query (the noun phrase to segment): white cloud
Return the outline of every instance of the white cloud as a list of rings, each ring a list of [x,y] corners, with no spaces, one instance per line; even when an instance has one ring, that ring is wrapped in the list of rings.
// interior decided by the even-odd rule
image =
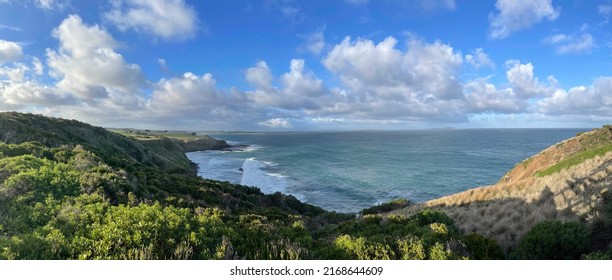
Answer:
[[[42,9],[49,10],[62,10],[70,5],[70,0],[35,0],[35,5],[40,8]]]
[[[44,67],[40,60],[37,58],[33,58],[32,65],[33,63],[33,70],[34,74],[39,76],[43,74],[44,72]]]
[[[306,35],[300,35],[299,37],[303,38],[304,40],[303,48],[307,51],[312,53],[317,56],[320,55],[326,44],[325,41],[324,35],[325,27],[322,28],[316,31]]]
[[[0,39],[0,65],[7,63],[7,62],[11,62],[19,60],[23,55],[23,51],[21,45],[15,42],[9,41],[7,41]]]
[[[467,82],[464,88],[469,109],[470,112],[479,113],[521,113],[526,111],[528,104],[526,100],[518,98],[512,88],[497,89],[495,85],[490,83],[485,79],[477,79],[472,81]]]
[[[562,90],[557,90],[551,97],[541,100],[538,104],[540,112],[550,115],[581,115],[612,116],[612,77],[601,77],[596,79],[592,86],[580,86],[572,88],[568,91]]]
[[[17,82],[21,82],[25,80],[26,78],[26,73],[30,70],[28,66],[22,63],[15,63],[13,66],[9,67],[10,66],[5,66],[0,68],[0,77],[4,77],[8,78],[8,80]]]
[[[345,84],[353,89],[359,89],[365,84],[388,84],[393,83],[398,79],[401,74],[401,69],[402,53],[395,48],[397,41],[394,37],[388,37],[384,40],[376,45],[371,40],[359,39],[353,42],[350,37],[346,37],[340,44],[335,45],[323,60],[323,63],[327,69],[339,75]]]
[[[35,82],[36,81],[28,81],[23,82],[7,81],[0,81],[0,100],[14,109],[22,109],[29,106],[47,106],[66,105],[75,101],[69,96],[60,94],[55,88]]]
[[[113,50],[118,45],[108,32],[97,25],[89,26],[85,25],[79,16],[71,15],[60,24],[53,32],[53,36],[60,41],[60,47],[58,51],[47,49],[48,65],[52,76],[60,80],[56,86],[62,89],[75,94],[82,98],[96,98],[107,97],[112,91],[119,91],[129,94],[135,93],[144,82],[144,78],[138,65],[126,63],[122,56]]]
[[[495,66],[493,62],[490,58],[488,54],[486,54],[482,48],[477,48],[475,51],[470,54],[465,55],[465,61],[469,64],[473,66],[477,69],[481,68],[482,67],[487,67],[494,68]]]
[[[111,0],[112,9],[103,15],[107,20],[123,31],[132,30],[152,35],[167,41],[184,40],[194,36],[198,29],[198,20],[196,11],[183,0]]]
[[[580,35],[574,35],[558,34],[547,37],[544,40],[545,43],[553,45],[556,47],[556,51],[558,54],[579,53],[586,53],[590,51],[596,47],[594,40],[592,35],[588,33],[584,33]]]
[[[560,9],[553,7],[552,0],[497,0],[495,5],[499,13],[489,15],[490,26],[489,29],[489,37],[492,39],[502,39],[509,36],[512,33],[529,28],[535,24],[545,19],[552,21],[556,19],[560,13]]]
[[[13,31],[18,32],[22,32],[23,30],[24,29],[13,26],[10,26],[2,24],[0,24],[0,29],[4,29]]]
[[[164,114],[183,114],[187,112],[192,112],[206,108],[211,110],[216,106],[223,104],[216,88],[216,82],[211,74],[208,73],[201,76],[188,72],[181,77],[169,79],[163,79],[156,84],[155,89],[148,105],[152,111],[158,112]]]
[[[284,129],[293,128],[293,126],[289,120],[282,118],[275,118],[260,122],[259,121],[259,125],[275,129],[281,128]]]
[[[246,77],[247,81],[256,86],[256,91],[246,92],[256,104],[274,107],[285,110],[315,110],[320,108],[325,101],[325,97],[329,91],[321,80],[315,77],[313,73],[305,69],[304,60],[292,59],[290,65],[290,71],[282,75],[281,79],[282,85],[280,89],[272,86],[272,76],[266,62],[260,62],[254,67],[247,69]]]
[[[323,60],[323,64],[333,73],[338,75],[349,91],[345,93],[345,104],[336,104],[335,109],[341,108],[345,112],[352,112],[361,118],[386,119],[394,118],[399,119],[440,118],[454,120],[461,117],[460,108],[464,98],[458,74],[462,64],[462,57],[460,53],[455,53],[451,46],[437,42],[428,44],[416,39],[408,39],[406,52],[396,48],[397,41],[394,37],[389,37],[375,45],[371,40],[359,39],[353,41],[347,37],[339,44],[335,46]]]
[[[23,82],[29,79],[33,78],[33,76],[38,76],[42,75],[44,68],[42,64],[38,58],[32,57],[34,58],[30,58],[31,62],[31,65],[27,65],[26,63],[22,62],[15,62],[7,64],[0,66],[0,78],[4,77],[6,79],[5,82]]]
[[[250,83],[256,86],[257,89],[260,89],[265,91],[269,91],[273,89],[272,84],[272,80],[273,78],[269,68],[265,61],[260,61],[253,67],[247,69],[246,74],[246,80]]]
[[[521,64],[520,61],[510,60],[505,63],[509,69],[506,73],[506,77],[514,91],[519,98],[525,99],[548,96],[552,94],[556,86],[556,81],[552,76],[548,78],[548,85],[542,84],[533,72],[534,68],[531,63]]]

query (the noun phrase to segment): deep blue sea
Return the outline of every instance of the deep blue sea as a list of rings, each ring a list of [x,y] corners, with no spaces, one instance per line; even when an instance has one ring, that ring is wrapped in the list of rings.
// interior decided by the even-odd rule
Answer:
[[[330,210],[342,212],[353,212],[397,198],[406,198],[412,201],[421,202],[479,186],[494,184],[509,170],[521,161],[552,145],[589,129],[475,129],[469,130],[362,131],[348,132],[238,133],[209,134],[210,136],[227,141],[231,144],[243,144],[249,146],[242,151],[210,151],[187,153],[188,157],[199,165],[199,176],[239,184],[258,187],[265,193],[281,192],[293,195],[302,201]]]

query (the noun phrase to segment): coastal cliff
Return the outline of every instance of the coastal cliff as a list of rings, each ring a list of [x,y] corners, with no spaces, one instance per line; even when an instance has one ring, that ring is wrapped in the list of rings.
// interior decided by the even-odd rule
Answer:
[[[445,212],[455,221],[460,229],[465,233],[474,232],[495,239],[507,250],[515,248],[526,234],[535,226],[544,221],[575,221],[592,225],[609,222],[601,219],[609,207],[612,182],[612,126],[607,126],[583,133],[554,145],[519,163],[502,177],[497,184],[476,188],[390,212],[394,214],[409,215],[425,209],[433,209]],[[612,239],[606,235],[599,245],[603,251],[610,249]]]
[[[81,122],[74,120],[46,117],[38,115],[9,112],[1,112],[0,117],[0,141],[16,144],[33,141],[37,142],[49,147],[71,146],[80,145],[93,152],[107,161],[128,163],[134,162],[151,167],[157,167],[166,171],[195,175],[191,161],[185,156],[185,152],[221,149],[229,146],[225,141],[214,139],[207,136],[195,137],[191,139],[173,139],[165,137],[159,137],[149,140],[141,140],[129,137]]]

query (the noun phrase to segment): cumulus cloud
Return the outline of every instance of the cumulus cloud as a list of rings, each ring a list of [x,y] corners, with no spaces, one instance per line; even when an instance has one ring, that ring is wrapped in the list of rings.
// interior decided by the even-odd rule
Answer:
[[[155,85],[156,88],[148,104],[149,107],[154,111],[166,114],[170,114],[190,112],[203,109],[211,109],[218,105],[223,105],[216,87],[216,82],[212,75],[208,73],[201,76],[188,72],[181,77],[169,79],[163,79]]]
[[[270,91],[273,89],[272,82],[273,77],[271,72],[266,62],[264,61],[260,61],[253,67],[247,69],[246,74],[246,80],[253,85],[258,89],[266,91]]]
[[[508,60],[505,66],[509,68],[506,73],[506,77],[517,96],[524,99],[539,97],[550,96],[556,87],[556,80],[551,76],[548,77],[548,85],[540,82],[538,78],[534,74],[534,68],[531,63],[521,64],[520,61],[512,60]]]
[[[572,88],[567,91],[559,89],[551,96],[538,102],[539,112],[550,115],[581,115],[612,116],[612,77],[600,77],[594,81],[593,85],[589,86],[580,86]]]
[[[290,71],[282,75],[281,79],[282,87],[278,88],[272,85],[272,77],[270,70],[265,62],[260,62],[254,67],[247,69],[246,79],[256,87],[256,91],[246,92],[254,102],[259,105],[275,107],[282,109],[293,110],[314,110],[320,108],[328,92],[322,80],[318,79],[313,73],[305,69],[305,65],[304,60],[296,59],[292,59],[290,63]]]
[[[478,78],[466,82],[463,87],[467,102],[466,107],[469,113],[493,113],[502,114],[531,113],[539,111],[535,104],[537,100],[547,99],[560,90],[556,79],[552,76],[548,76],[546,82],[542,82],[535,76],[533,63],[522,63],[516,60],[509,60],[505,63],[506,69],[506,78],[508,82],[506,85],[500,87],[489,82],[487,78]]]
[[[482,48],[478,48],[470,54],[465,55],[465,61],[477,69],[484,67],[487,67],[494,68],[495,66],[493,62],[490,58],[488,54],[486,54]]]
[[[587,53],[591,51],[596,45],[592,35],[585,32],[579,35],[556,34],[545,38],[544,41],[546,43],[555,46],[557,54],[580,53]]]
[[[527,100],[518,98],[512,88],[498,89],[494,84],[490,83],[485,79],[481,78],[467,82],[464,88],[466,95],[468,110],[472,113],[520,113],[525,112],[528,106]]]
[[[23,51],[21,45],[15,42],[9,41],[4,40],[0,39],[0,65],[4,64],[8,62],[11,62],[19,60],[23,55]]]
[[[30,80],[28,81],[20,82],[10,81],[0,81],[0,100],[2,100],[4,104],[10,106],[11,109],[22,109],[29,106],[52,106],[69,104],[74,102],[75,100],[68,95],[60,94],[55,88]]]
[[[539,22],[545,19],[551,21],[555,20],[560,15],[560,9],[553,7],[552,0],[497,0],[495,5],[498,13],[488,15],[490,24],[488,36],[492,39],[502,39],[507,37],[512,33],[529,28]]]
[[[344,92],[347,102],[344,106],[337,106],[351,109],[362,117],[367,117],[383,119],[394,118],[416,119],[423,118],[440,118],[452,120],[462,118],[460,112],[464,97],[459,79],[459,73],[463,60],[461,54],[455,51],[448,45],[438,42],[429,44],[412,38],[407,41],[405,51],[396,47],[398,41],[392,37],[388,37],[377,44],[370,40],[364,39],[351,40],[348,36],[341,43],[336,45],[323,60],[325,67],[333,73],[339,76],[348,91]]]
[[[105,19],[116,26],[122,31],[131,30],[144,33],[149,34],[167,41],[184,40],[194,36],[198,29],[198,19],[196,11],[183,0],[111,0],[112,9],[104,14]]]
[[[30,69],[26,64],[22,63],[16,63],[10,66],[4,66],[0,68],[0,77],[4,77],[8,79],[10,81],[21,82],[25,80],[26,78],[26,74]]]
[[[138,65],[126,63],[122,56],[114,50],[118,45],[109,33],[97,25],[89,26],[83,23],[79,16],[71,15],[60,24],[53,32],[53,36],[60,41],[60,47],[58,51],[47,49],[47,62],[52,76],[60,80],[56,86],[62,89],[75,94],[82,98],[96,98],[107,97],[112,91],[131,92],[136,92],[145,80]]]

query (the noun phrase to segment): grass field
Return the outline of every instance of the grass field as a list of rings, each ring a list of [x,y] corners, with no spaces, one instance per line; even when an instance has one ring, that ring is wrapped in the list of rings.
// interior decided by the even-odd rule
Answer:
[[[161,131],[155,130],[148,130],[126,129],[109,129],[109,131],[128,137],[140,140],[154,140],[163,137],[181,140],[185,140],[196,139],[201,138],[195,132],[181,131],[169,131],[165,130]]]

